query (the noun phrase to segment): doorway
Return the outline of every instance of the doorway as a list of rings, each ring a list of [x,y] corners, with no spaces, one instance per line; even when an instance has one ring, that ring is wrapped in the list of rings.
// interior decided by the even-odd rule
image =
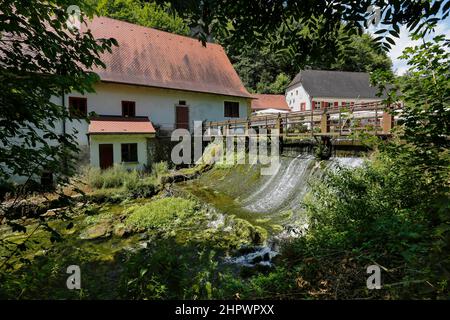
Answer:
[[[186,106],[176,106],[176,129],[178,129],[180,128],[189,130],[189,108]]]
[[[99,144],[99,156],[100,168],[102,169],[106,169],[113,166],[113,144]]]

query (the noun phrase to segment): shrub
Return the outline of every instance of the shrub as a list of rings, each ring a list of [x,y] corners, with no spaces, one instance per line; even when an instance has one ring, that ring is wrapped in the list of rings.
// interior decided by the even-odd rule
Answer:
[[[157,162],[159,163],[154,163],[152,166],[152,172],[155,177],[160,177],[167,174],[169,171],[168,165],[167,162]]]
[[[341,279],[349,287],[341,289],[346,298],[358,297],[365,292],[364,272],[366,265],[379,264],[387,268],[388,278],[384,284],[385,294],[395,298],[430,297],[445,297],[448,293],[448,285],[439,285],[449,280],[444,270],[448,270],[448,263],[443,259],[437,267],[433,261],[448,255],[448,248],[441,247],[441,253],[433,251],[436,239],[443,240],[437,235],[433,220],[433,206],[438,206],[441,193],[446,191],[443,187],[434,193],[429,179],[420,168],[410,165],[411,157],[402,158],[384,153],[379,153],[363,167],[354,169],[342,169],[337,172],[328,172],[321,181],[314,185],[310,194],[305,200],[306,211],[310,219],[310,227],[306,236],[292,242],[284,248],[283,257],[295,267],[301,270],[310,283],[324,274],[340,275]],[[338,281],[338,277],[330,278],[331,282]],[[301,263],[312,259],[316,262]],[[377,293],[371,292],[372,297]]]
[[[134,198],[147,198],[153,196],[156,192],[157,194],[157,186],[159,183],[156,178],[152,177],[146,177],[141,179],[140,178],[139,182],[133,185],[129,185],[127,186],[127,190],[130,196]]]
[[[10,194],[13,195],[16,189],[15,185],[11,182],[4,180],[0,180],[0,201],[3,201],[9,193]]]

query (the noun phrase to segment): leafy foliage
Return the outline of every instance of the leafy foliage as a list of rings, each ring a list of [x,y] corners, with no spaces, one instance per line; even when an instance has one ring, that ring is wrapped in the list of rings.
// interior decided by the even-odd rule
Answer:
[[[377,69],[390,72],[392,63],[387,54],[377,47],[370,35],[366,34],[361,35],[353,35],[346,38],[341,29],[336,37],[337,50],[333,51],[328,48],[322,48],[319,52],[309,55],[304,53],[301,48],[298,48],[293,44],[283,40],[286,35],[275,32],[276,36],[269,37],[262,42],[251,45],[247,43],[236,48],[230,38],[218,39],[225,46],[237,71],[246,87],[253,91],[260,93],[283,94],[290,82],[301,68],[365,72],[371,72]],[[322,41],[318,37],[317,41]]]
[[[78,149],[74,136],[68,133],[59,133],[62,122],[70,118],[68,110],[61,106],[61,102],[51,98],[75,91],[83,93],[94,91],[92,86],[99,78],[88,70],[95,66],[104,66],[97,54],[111,49],[116,42],[112,39],[95,39],[89,31],[81,33],[74,29],[70,29],[65,25],[69,15],[66,11],[69,4],[79,4],[76,1],[2,1],[2,10],[0,22],[0,66],[0,80],[4,85],[0,95],[1,130],[0,131],[0,179],[6,180],[12,175],[32,177],[46,170],[55,172],[60,180],[73,171],[73,165]]]
[[[182,35],[188,35],[190,31],[189,27],[179,15],[174,11],[169,3],[164,3],[160,5],[151,1],[150,2],[137,0],[103,0],[99,1],[91,1],[95,6],[96,14],[126,21],[144,26],[158,29]]]
[[[79,149],[74,134],[64,131],[66,121],[80,121],[71,117],[62,100],[57,99],[72,91],[83,93],[93,91],[93,85],[98,79],[97,75],[88,71],[95,67],[105,67],[98,55],[106,51],[111,52],[111,47],[118,44],[114,39],[95,39],[90,31],[82,32],[67,25],[69,14],[67,10],[70,5],[78,5],[84,9],[83,2],[62,0],[48,1],[33,0],[25,1],[2,0],[0,16],[0,80],[3,85],[0,94],[0,183],[3,184],[13,176],[22,176],[25,180],[24,184],[14,189],[14,198],[0,209],[0,219],[17,231],[26,232],[26,228],[19,223],[12,221],[12,216],[21,199],[34,190],[32,182],[46,172],[53,172],[55,184],[63,185],[68,183],[70,175],[74,173]],[[21,254],[29,249],[28,236],[21,243],[2,243],[8,252],[0,268],[9,268],[10,257]],[[32,233],[42,230],[48,231],[52,243],[61,240],[61,236],[45,221],[40,221]],[[61,193],[60,198],[63,202],[70,203],[69,197]],[[80,22],[84,24],[84,17],[80,17]]]
[[[363,27],[368,26],[370,22],[374,23],[379,22],[382,28],[376,41],[389,50],[399,35],[400,25],[406,25],[409,31],[416,33],[429,31],[440,19],[440,13],[445,20],[450,11],[450,6],[444,0],[420,1],[398,0],[387,1],[379,0],[357,1],[350,0],[338,1],[305,0],[291,1],[280,0],[268,1],[261,0],[255,1],[238,0],[234,1],[208,0],[161,0],[158,2],[170,2],[177,11],[183,13],[197,31],[197,35],[202,41],[206,41],[212,35],[222,35],[227,34],[232,38],[231,42],[238,46],[244,38],[254,42],[261,42],[275,30],[280,29],[286,36],[279,41],[292,44],[299,49],[299,53],[309,57],[326,49],[335,52],[337,48],[336,35],[344,22],[346,31],[361,33]],[[376,13],[375,7],[379,8],[380,22],[372,19]]]
[[[337,57],[337,61],[331,64],[329,69],[332,70],[351,71],[362,72],[371,72],[378,70],[390,71],[392,67],[392,63],[390,59],[384,51],[377,47],[371,36],[367,34],[360,35],[362,36],[355,35],[351,36],[349,44],[342,44],[341,51],[344,53]]]

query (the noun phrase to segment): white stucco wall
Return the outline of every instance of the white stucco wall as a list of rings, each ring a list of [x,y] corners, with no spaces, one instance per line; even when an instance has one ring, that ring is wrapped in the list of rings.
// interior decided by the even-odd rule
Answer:
[[[249,116],[250,108],[250,99],[220,95],[139,86],[100,82],[94,86],[96,93],[81,94],[76,92],[64,96],[66,108],[69,106],[69,97],[87,97],[87,113],[94,112],[99,115],[122,115],[122,101],[136,101],[136,116],[148,116],[155,126],[159,125],[164,128],[173,129],[175,125],[175,106],[183,99],[189,109],[189,117],[192,129],[194,121],[222,121],[228,119],[236,119],[224,117],[224,101],[239,102],[239,118],[245,118]],[[139,164],[125,164],[131,167],[141,167],[148,162],[147,141],[148,137],[133,135],[128,136],[122,135],[99,136],[88,138],[88,125],[86,121],[75,120],[66,123],[65,130],[69,133],[74,133],[83,153],[89,154],[91,165],[99,166],[98,143],[114,143],[114,163],[120,163],[121,154],[120,143],[138,143],[138,156]],[[54,123],[54,133],[63,133],[63,122]],[[62,97],[55,96],[51,98],[51,102],[62,105]],[[23,177],[12,177],[14,181],[21,182]],[[20,140],[16,139],[16,143],[20,144]]]
[[[143,169],[148,163],[147,141],[152,135],[122,135],[90,135],[90,162],[91,166],[96,167],[100,167],[99,152],[99,144],[113,144],[113,164],[121,164],[128,168],[133,169]],[[122,163],[121,156],[121,143],[137,143],[138,163],[128,163],[126,162]]]
[[[68,97],[83,97],[87,98],[87,113],[94,112],[100,115],[122,115],[122,101],[135,101],[136,105],[136,116],[147,116],[155,126],[160,126],[164,129],[173,129],[175,125],[175,107],[181,100],[185,101],[189,111],[190,128],[193,128],[193,121],[197,120],[202,121],[220,121],[233,118],[224,117],[224,101],[231,101],[239,103],[239,118],[246,118],[248,115],[248,99],[210,94],[146,87],[108,83],[100,83],[95,86],[96,92],[83,95],[77,93],[73,93],[66,96],[66,105],[68,105]],[[80,132],[77,136],[80,144],[88,144],[86,136],[88,124],[76,121],[67,125],[68,130],[76,129]]]
[[[310,110],[310,98],[309,94],[305,91],[304,87],[300,84],[297,85],[287,89],[286,95],[286,99],[288,103],[288,104],[292,111],[300,111],[300,109],[301,103],[305,102],[306,104],[306,110]]]

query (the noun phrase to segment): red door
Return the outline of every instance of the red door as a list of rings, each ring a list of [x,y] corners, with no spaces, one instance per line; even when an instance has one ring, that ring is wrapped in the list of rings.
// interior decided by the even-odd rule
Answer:
[[[189,111],[188,107],[182,106],[176,106],[176,129],[181,128],[189,130]]]
[[[102,169],[106,169],[113,166],[113,144],[99,144],[99,156],[100,168]]]

